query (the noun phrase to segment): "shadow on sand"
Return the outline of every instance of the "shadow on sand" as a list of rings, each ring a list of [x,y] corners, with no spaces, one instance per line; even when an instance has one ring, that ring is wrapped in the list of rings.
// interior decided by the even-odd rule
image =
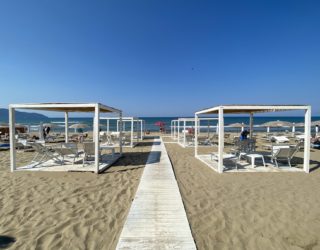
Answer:
[[[0,235],[0,249],[4,249],[10,247],[16,240],[15,238],[10,236]]]

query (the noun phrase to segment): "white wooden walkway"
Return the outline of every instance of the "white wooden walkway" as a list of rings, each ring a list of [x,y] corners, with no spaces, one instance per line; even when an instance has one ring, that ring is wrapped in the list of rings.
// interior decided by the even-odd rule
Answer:
[[[184,208],[180,193],[174,174],[171,163],[167,154],[164,144],[161,139],[155,139],[146,165],[134,200],[132,204],[118,243],[117,249],[184,249],[196,249]]]

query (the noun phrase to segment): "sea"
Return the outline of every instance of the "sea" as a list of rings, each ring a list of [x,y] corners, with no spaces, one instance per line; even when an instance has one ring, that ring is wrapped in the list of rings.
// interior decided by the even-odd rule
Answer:
[[[60,132],[64,131],[64,118],[48,118],[44,120],[18,120],[17,123],[25,125],[29,127],[31,132],[39,130],[39,123],[46,123],[55,124],[51,127],[52,131]],[[285,116],[255,116],[254,119],[254,131],[266,131],[266,128],[260,127],[258,126],[266,122],[279,120],[282,121],[287,121],[293,123],[299,123],[304,122],[304,117],[300,116],[291,116],[293,117]],[[179,118],[177,117],[138,117],[145,121],[145,125],[144,130],[152,132],[159,131],[159,126],[156,125],[157,122],[164,122],[166,131],[170,133],[171,121]],[[234,132],[240,131],[240,128],[234,128],[228,127],[228,124],[236,123],[240,123],[249,124],[249,117],[247,116],[244,117],[238,116],[236,117],[225,117],[224,124],[225,122],[225,131]],[[69,120],[69,126],[76,123],[86,124],[87,128],[81,129],[85,132],[88,131],[92,131],[93,118],[89,118],[71,117]],[[204,120],[200,122],[201,130],[208,131],[215,131],[217,124],[217,120],[212,120],[208,121]],[[116,131],[117,124],[115,120],[109,120],[109,131]],[[281,128],[270,128],[270,132],[274,131],[278,132],[282,130],[285,131],[291,131],[291,128],[287,127]],[[107,120],[100,120],[100,130],[107,130]],[[124,126],[124,130],[131,130],[131,122],[125,122],[123,126]],[[185,127],[194,127],[194,124],[191,122],[187,122]],[[312,121],[320,120],[320,117],[316,116],[312,117]],[[295,130],[298,131],[302,131],[305,129],[302,127],[296,127]],[[194,118],[192,117],[184,117],[187,118]],[[312,127],[312,132],[314,129]],[[181,126],[183,125],[181,122]]]

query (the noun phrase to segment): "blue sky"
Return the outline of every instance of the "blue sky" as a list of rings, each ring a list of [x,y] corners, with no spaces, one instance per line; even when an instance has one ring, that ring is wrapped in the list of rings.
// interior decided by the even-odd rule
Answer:
[[[47,102],[99,102],[122,109],[127,115],[146,116],[168,116],[191,115],[199,109],[224,104],[308,104],[312,105],[314,115],[320,115],[319,95],[320,63],[320,1],[271,0],[247,1],[168,1],[164,0],[126,1],[92,1],[70,0],[66,1],[50,0],[28,1],[2,0],[0,4],[0,74],[1,90],[0,107],[6,107],[10,103]]]

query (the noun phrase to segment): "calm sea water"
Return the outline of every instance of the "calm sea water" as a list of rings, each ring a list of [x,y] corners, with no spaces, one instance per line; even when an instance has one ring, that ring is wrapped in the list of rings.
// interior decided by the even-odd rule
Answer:
[[[145,129],[151,131],[159,131],[159,127],[154,124],[160,120],[166,124],[166,129],[170,132],[171,121],[176,119],[179,117],[141,117],[139,118],[145,120]],[[304,121],[304,117],[290,117],[286,116],[282,117],[278,116],[274,117],[269,116],[267,117],[256,116],[258,117],[254,117],[254,125],[258,125],[270,121],[274,121],[278,120],[299,123]],[[48,120],[38,121],[29,120],[17,121],[17,122],[28,125],[33,126],[39,125],[40,122],[47,123],[52,123],[56,124],[54,130],[59,131],[63,131],[64,127],[63,123],[65,118],[48,118]],[[88,125],[88,128],[84,129],[84,131],[88,131],[92,130],[93,118],[69,118],[70,125],[74,123],[84,123]],[[225,117],[225,126],[232,123],[242,123],[249,124],[249,117],[247,116],[245,117]],[[214,131],[216,129],[210,126],[216,126],[218,122],[213,120],[209,121],[201,121],[201,126],[203,126],[203,129],[207,129],[208,124],[211,128],[210,130]],[[116,130],[116,121],[110,120],[110,131]],[[106,131],[106,126],[107,122],[105,120],[101,120],[101,129]],[[271,128],[271,131],[282,130],[291,130],[291,128]],[[226,128],[225,131],[236,131],[241,130],[238,128]],[[125,124],[126,131],[130,129],[131,124],[129,122]],[[320,117],[312,117],[312,121],[320,120]],[[257,128],[254,130],[267,130],[264,128]],[[193,125],[191,122],[186,125],[192,127]],[[297,131],[301,130],[302,132],[303,128],[296,128]]]

